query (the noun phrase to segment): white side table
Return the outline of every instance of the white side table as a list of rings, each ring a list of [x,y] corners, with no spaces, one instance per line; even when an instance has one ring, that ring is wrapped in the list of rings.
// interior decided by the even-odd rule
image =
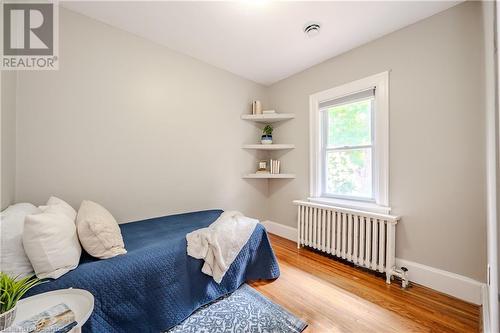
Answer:
[[[20,300],[17,304],[17,314],[14,324],[21,322],[53,306],[64,303],[74,312],[77,325],[70,332],[81,332],[81,328],[91,315],[94,307],[94,298],[92,294],[86,290],[69,288],[47,292],[33,296]]]

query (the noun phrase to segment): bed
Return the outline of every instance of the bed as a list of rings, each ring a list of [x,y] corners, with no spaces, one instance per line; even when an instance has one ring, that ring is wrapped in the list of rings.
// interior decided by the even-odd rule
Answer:
[[[219,285],[212,278],[201,272],[203,261],[187,256],[185,235],[194,230],[208,226],[220,216],[222,210],[209,210],[156,218],[120,225],[121,230],[128,253],[106,260],[98,260],[84,253],[77,268],[56,280],[51,280],[30,290],[25,297],[48,291],[69,287],[85,289],[91,292],[95,298],[95,306],[92,315],[83,327],[83,332],[160,332],[165,331],[181,322],[199,307],[235,290],[247,280],[274,279],[279,276],[279,268],[264,227],[258,224],[248,242],[243,248]]]

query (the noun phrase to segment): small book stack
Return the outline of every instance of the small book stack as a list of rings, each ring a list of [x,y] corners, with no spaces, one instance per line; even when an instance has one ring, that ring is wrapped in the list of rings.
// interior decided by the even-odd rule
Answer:
[[[17,324],[9,329],[8,332],[28,332],[51,333],[65,333],[70,331],[73,327],[77,325],[74,312],[64,303],[60,303],[32,317]]]
[[[263,110],[262,112],[264,115],[269,114],[276,114],[276,111],[274,110]]]
[[[270,162],[270,173],[273,174],[279,174],[280,172],[280,162],[279,160],[275,160],[271,159]]]

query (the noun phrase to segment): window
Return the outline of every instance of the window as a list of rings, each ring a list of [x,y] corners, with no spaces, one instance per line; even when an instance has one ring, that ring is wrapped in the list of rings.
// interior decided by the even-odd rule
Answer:
[[[373,152],[372,123],[374,88],[326,102],[320,102],[319,109],[322,125],[322,149],[321,153],[322,163],[322,175],[323,179],[321,191],[323,197],[336,197],[369,201],[374,201],[373,186],[373,169],[372,158]]]
[[[311,95],[310,99],[311,113],[311,200],[354,208],[389,213],[388,202],[388,73],[386,72]]]

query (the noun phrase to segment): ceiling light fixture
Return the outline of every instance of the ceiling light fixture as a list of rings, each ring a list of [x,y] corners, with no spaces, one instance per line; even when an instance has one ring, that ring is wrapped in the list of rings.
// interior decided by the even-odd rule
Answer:
[[[263,7],[267,5],[269,1],[270,0],[243,0],[244,3],[251,5],[255,7]]]
[[[321,27],[319,23],[312,22],[308,22],[304,27],[304,33],[310,38],[317,36],[320,32],[320,29]]]

